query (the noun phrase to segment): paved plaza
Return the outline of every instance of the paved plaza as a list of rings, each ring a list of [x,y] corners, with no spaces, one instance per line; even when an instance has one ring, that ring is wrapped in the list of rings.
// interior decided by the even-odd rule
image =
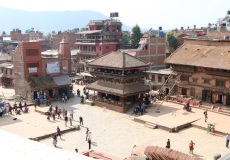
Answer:
[[[108,110],[105,111],[102,107],[92,106],[85,104],[80,104],[80,98],[75,96],[67,103],[54,102],[53,106],[58,105],[59,108],[65,107],[68,110],[74,109],[74,126],[79,125],[79,116],[82,116],[84,120],[84,126],[82,126],[80,130],[63,134],[62,139],[58,140],[58,148],[73,151],[76,147],[80,153],[87,150],[88,150],[88,144],[85,140],[86,134],[85,134],[87,126],[92,133],[92,148],[114,156],[123,159],[130,156],[131,151],[134,145],[141,146],[156,145],[164,148],[168,139],[170,139],[172,149],[180,151],[184,153],[188,153],[188,145],[192,139],[195,143],[194,155],[207,160],[213,159],[213,156],[218,153],[223,155],[230,151],[230,149],[225,148],[225,136],[207,134],[206,131],[192,127],[184,129],[177,133],[171,133],[167,131],[159,129],[153,129],[145,127],[144,124],[138,123],[133,121],[134,118],[139,118],[149,122],[160,123],[170,126],[175,126],[176,124],[194,120],[201,125],[205,126],[207,125],[204,120],[203,110],[197,109],[193,109],[193,113],[187,112],[182,110],[182,105],[166,102],[162,108],[160,113],[155,113],[157,103],[146,109],[148,113],[140,117],[132,114],[131,112],[123,114]],[[33,138],[55,132],[58,125],[62,131],[63,130],[69,128],[70,126],[65,127],[64,121],[59,119],[48,121],[44,115],[34,111],[34,107],[32,105],[28,114],[9,116],[5,116],[0,119],[0,129],[28,138]],[[230,133],[230,127],[228,121],[230,117],[215,113],[208,112],[209,117],[208,122],[217,124],[215,129]],[[53,146],[52,145],[52,139],[48,138],[39,142]],[[45,112],[49,108],[43,105],[36,109]],[[82,91],[83,86],[74,85],[75,92],[79,87]],[[172,111],[176,111],[176,116],[172,116]],[[17,120],[13,120],[16,116]]]

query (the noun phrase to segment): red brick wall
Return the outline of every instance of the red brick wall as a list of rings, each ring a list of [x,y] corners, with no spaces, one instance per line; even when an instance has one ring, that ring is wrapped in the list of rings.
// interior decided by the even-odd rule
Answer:
[[[23,42],[22,45],[23,49],[22,47],[23,54],[24,68],[24,77],[29,77],[31,75],[38,74],[36,75],[41,76],[42,74],[42,67],[41,50],[41,43],[39,42]],[[29,64],[30,63],[38,63],[39,65],[39,67],[37,69],[37,73],[35,73],[29,74],[28,67],[27,69],[27,64]],[[38,49],[38,55],[30,56],[26,56],[26,50],[28,50],[29,49]]]
[[[11,35],[11,40],[24,41],[28,41],[29,39],[29,34],[27,34],[15,33],[11,32],[10,37]]]

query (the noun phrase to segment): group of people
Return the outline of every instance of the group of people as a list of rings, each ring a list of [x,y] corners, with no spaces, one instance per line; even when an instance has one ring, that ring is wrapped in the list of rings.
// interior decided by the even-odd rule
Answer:
[[[13,111],[16,115],[20,115],[22,113],[28,113],[29,111],[29,109],[27,105],[26,100],[24,104],[24,110],[23,107],[21,100],[18,105],[17,105],[16,101],[12,107],[11,104],[7,102],[7,103],[4,102],[0,103],[0,117],[4,116],[2,115],[6,115],[10,114],[13,115]]]
[[[194,147],[195,143],[191,140],[189,144],[189,153],[192,154],[193,154]],[[166,148],[170,149],[171,145],[170,143],[170,139],[168,139],[166,143]],[[230,140],[230,137],[229,138]],[[229,142],[229,141],[228,140],[228,142]],[[227,146],[227,143],[226,144]]]
[[[144,103],[140,103],[140,104],[134,106],[133,111],[134,114],[139,115],[137,114],[142,115],[143,115],[143,114],[145,111],[145,104]]]

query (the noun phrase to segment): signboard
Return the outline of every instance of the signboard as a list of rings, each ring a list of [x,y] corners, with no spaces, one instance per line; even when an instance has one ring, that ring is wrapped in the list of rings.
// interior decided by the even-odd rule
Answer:
[[[37,73],[37,67],[32,67],[34,68],[27,68],[29,69],[29,73]]]
[[[47,65],[47,69],[46,67],[47,74],[58,73],[60,72],[60,66],[59,62],[48,62]]]

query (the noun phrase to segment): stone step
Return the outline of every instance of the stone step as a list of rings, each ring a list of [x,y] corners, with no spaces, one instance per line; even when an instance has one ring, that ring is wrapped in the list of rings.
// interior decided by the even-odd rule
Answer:
[[[154,124],[149,122],[146,122],[144,125],[144,126],[149,128],[156,129],[158,127]]]

